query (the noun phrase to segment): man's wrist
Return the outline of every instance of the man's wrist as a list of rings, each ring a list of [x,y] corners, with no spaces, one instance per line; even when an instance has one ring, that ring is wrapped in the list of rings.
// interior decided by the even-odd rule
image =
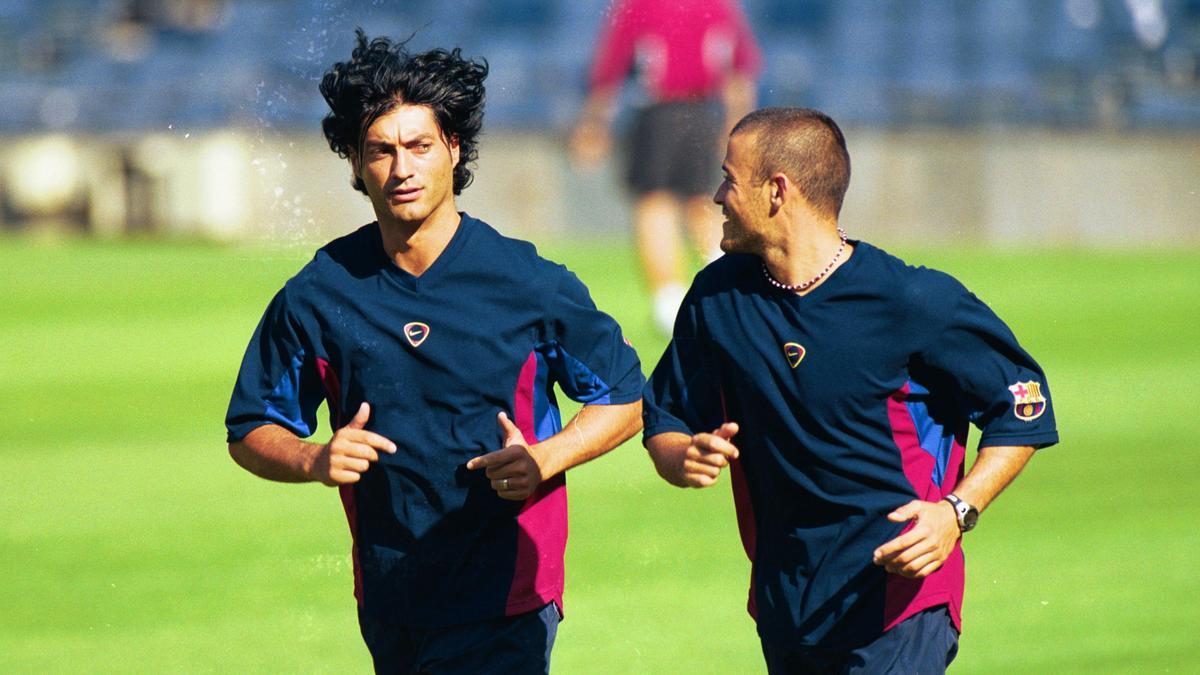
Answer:
[[[526,446],[530,457],[536,466],[541,480],[543,481],[559,473],[564,468],[554,466],[554,455],[552,448],[548,448],[546,442],[541,442]]]
[[[650,457],[659,476],[669,484],[679,487],[686,487],[685,472],[684,465],[688,449],[692,442],[692,435],[678,431],[663,431],[644,438],[644,445]]]
[[[978,509],[973,505],[952,493],[945,496],[942,501],[950,505],[953,510],[961,533],[965,533],[971,530],[976,526],[979,515]]]
[[[673,449],[659,447],[654,449],[648,447],[647,451],[657,474],[665,481],[672,485],[678,485],[683,472],[683,458],[676,454]]]
[[[329,444],[318,444],[300,440],[302,441],[298,441],[297,468],[303,478],[309,481],[321,482],[319,477],[315,475],[316,466],[319,458],[326,450]]]
[[[687,487],[685,462],[686,462],[688,444],[683,444],[682,447],[673,447],[663,452],[657,453],[651,453],[657,472],[666,482],[677,487]]]

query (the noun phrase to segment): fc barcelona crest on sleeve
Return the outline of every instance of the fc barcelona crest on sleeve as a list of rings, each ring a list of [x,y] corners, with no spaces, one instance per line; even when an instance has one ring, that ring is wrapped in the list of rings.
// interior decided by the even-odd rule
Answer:
[[[784,353],[791,368],[796,368],[803,359],[806,353],[805,347],[795,342],[788,342],[784,344]]]
[[[1014,413],[1017,418],[1024,421],[1031,421],[1041,416],[1044,412],[1047,402],[1040,389],[1042,385],[1037,381],[1017,382],[1017,383],[1008,387],[1014,398]]]
[[[403,331],[405,337],[412,347],[419,347],[426,339],[431,331],[427,324],[420,322],[410,322],[404,326]]]

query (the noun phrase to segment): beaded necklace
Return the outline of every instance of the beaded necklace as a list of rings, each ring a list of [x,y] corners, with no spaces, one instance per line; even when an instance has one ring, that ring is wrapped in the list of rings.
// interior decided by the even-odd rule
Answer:
[[[770,273],[765,263],[762,263],[762,270],[767,281],[773,286],[779,289],[792,292],[801,292],[807,290],[820,281],[830,272],[840,258],[843,252],[847,242],[847,234],[840,226],[837,230],[841,242],[839,247],[833,258],[829,263],[821,272],[811,279],[803,283],[792,285],[785,284],[775,279]]]

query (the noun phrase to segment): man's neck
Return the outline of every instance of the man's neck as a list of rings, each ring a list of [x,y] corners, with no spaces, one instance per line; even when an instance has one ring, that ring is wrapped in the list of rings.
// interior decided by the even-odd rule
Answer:
[[[437,260],[457,231],[461,218],[452,201],[448,201],[422,221],[410,223],[387,217],[378,217],[384,251],[396,266],[414,276],[420,276]]]
[[[797,293],[803,295],[819,286],[841,265],[849,258],[853,248],[849,243],[843,248],[836,221],[810,221],[797,223],[790,228],[786,236],[766,247],[761,256],[771,277],[776,281],[787,286],[797,286],[818,280]]]

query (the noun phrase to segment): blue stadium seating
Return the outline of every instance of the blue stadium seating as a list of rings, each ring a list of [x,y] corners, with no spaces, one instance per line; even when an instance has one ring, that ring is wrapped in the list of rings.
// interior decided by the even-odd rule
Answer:
[[[152,17],[154,4],[142,0],[6,0],[0,3],[0,134],[52,128],[101,131],[239,125],[312,128],[325,109],[315,86],[325,68],[348,53],[356,25],[371,33],[411,38],[413,47],[456,46],[491,63],[488,122],[499,127],[561,130],[569,124],[584,94],[591,51],[609,0],[405,0],[401,2],[374,0],[195,0],[220,8],[219,20],[209,27],[181,26]],[[1169,28],[1165,43],[1151,50],[1139,44],[1124,1],[1094,0],[1096,25],[1082,28],[1068,18],[1064,2],[1040,0],[744,0],[768,60],[759,88],[763,104],[799,104],[825,108],[849,124],[885,126],[1031,125],[1084,127],[1099,124],[1175,129],[1200,129],[1200,0],[1163,0]],[[113,26],[129,15],[130,5],[142,5],[141,43],[114,38]],[[1096,112],[1116,109],[1116,118]]]

